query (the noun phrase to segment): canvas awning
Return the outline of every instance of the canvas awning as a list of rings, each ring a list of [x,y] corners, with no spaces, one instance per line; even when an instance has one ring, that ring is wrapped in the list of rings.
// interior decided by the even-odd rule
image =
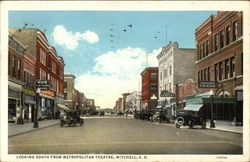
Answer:
[[[74,111],[72,110],[65,105],[61,104],[57,104],[57,106],[61,109],[68,111]]]
[[[204,105],[202,104],[189,104],[185,106],[184,109],[185,110],[199,111],[199,109]]]

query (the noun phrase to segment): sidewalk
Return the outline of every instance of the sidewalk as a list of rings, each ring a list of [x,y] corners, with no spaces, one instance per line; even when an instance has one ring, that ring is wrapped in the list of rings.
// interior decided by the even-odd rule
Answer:
[[[39,128],[33,128],[34,123],[33,122],[21,124],[12,123],[8,123],[8,137],[10,137],[22,134],[33,131],[40,129],[45,128],[56,125],[59,125],[59,120],[51,119],[52,120],[47,120],[39,121]]]
[[[208,120],[206,128],[208,129],[215,130],[230,132],[237,133],[241,133],[242,135],[243,131],[243,127],[241,126],[232,126],[232,123],[227,121],[215,121],[215,128],[210,128],[210,123]],[[170,123],[164,123],[164,122],[162,123],[154,122],[154,124],[161,125],[163,125],[175,127],[175,121],[173,120],[171,120]],[[188,128],[188,126],[184,126],[186,127],[181,126],[181,128]],[[198,125],[197,127],[199,127]]]
[[[219,121],[215,121],[215,128],[210,128],[210,122],[207,122],[207,127],[208,129],[212,129],[217,130],[230,132],[237,133],[243,133],[243,127],[241,126],[234,126],[230,123],[232,122]]]

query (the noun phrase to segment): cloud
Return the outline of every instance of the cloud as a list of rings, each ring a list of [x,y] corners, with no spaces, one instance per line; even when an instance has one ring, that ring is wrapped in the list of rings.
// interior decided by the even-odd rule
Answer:
[[[97,43],[99,40],[99,38],[97,34],[96,33],[89,30],[88,30],[84,33],[77,32],[75,33],[70,32],[72,31],[68,31],[61,25],[57,25],[54,29],[52,34],[52,38],[55,43],[59,45],[64,46],[68,49],[74,51],[78,46],[78,42],[81,41],[85,41],[92,44],[95,43]]]
[[[76,78],[76,87],[79,91],[84,92],[87,98],[95,98],[97,105],[103,108],[108,107],[113,108],[114,104],[118,97],[122,97],[122,93],[129,92],[140,89],[140,84],[141,78],[140,73],[145,69],[146,65],[146,56],[147,54],[144,49],[138,48],[133,48],[129,47],[127,48],[121,49],[114,51],[110,51],[101,55],[95,59],[96,63],[91,71],[80,76]],[[162,49],[158,49],[148,53],[148,66],[158,66],[158,61],[156,57]]]

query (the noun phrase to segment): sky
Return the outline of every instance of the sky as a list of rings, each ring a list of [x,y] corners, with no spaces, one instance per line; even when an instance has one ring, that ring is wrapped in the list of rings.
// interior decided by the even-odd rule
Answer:
[[[156,57],[161,51],[162,47],[166,46],[170,41],[174,42],[178,42],[180,48],[195,48],[195,29],[200,25],[212,14],[216,14],[216,11],[74,11],[9,11],[9,27],[16,27],[21,28],[27,23],[26,28],[37,28],[44,32],[50,44],[55,47],[58,55],[64,58],[65,66],[64,73],[76,75],[75,88],[84,93],[86,97],[95,99],[96,105],[102,108],[113,108],[117,99],[122,96],[122,93],[131,92],[140,90],[141,82],[140,74],[146,67],[153,66],[158,66],[158,61]]]

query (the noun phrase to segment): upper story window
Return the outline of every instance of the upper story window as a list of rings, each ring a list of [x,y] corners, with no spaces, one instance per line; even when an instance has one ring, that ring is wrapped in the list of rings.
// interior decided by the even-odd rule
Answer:
[[[169,76],[172,76],[172,66],[170,66],[169,69]]]
[[[218,34],[215,34],[214,39],[214,50],[217,51],[218,49]]]
[[[236,58],[232,57],[230,59],[230,77],[234,77],[235,75],[235,59]]]
[[[206,56],[210,55],[209,54],[209,40],[207,40],[206,43]]]
[[[230,42],[230,26],[227,26],[226,29],[226,44],[227,46]]]
[[[220,62],[219,65],[219,80],[222,80],[223,78],[223,64],[222,66],[223,62]]]
[[[207,70],[207,80],[210,81],[210,67],[208,67]]]
[[[224,46],[224,31],[222,31],[224,30],[220,31],[220,48],[223,48]]]
[[[231,76],[229,75],[230,73],[229,74],[230,70],[230,66],[229,59],[228,59],[226,60],[225,61],[225,79],[227,79]]]
[[[64,88],[67,88],[67,81],[64,81]]]
[[[157,88],[157,84],[150,84],[150,90],[154,91],[157,90],[158,86]]]
[[[200,44],[199,50],[200,48],[199,53],[199,59],[202,59],[202,44]]]
[[[56,73],[56,65],[54,61],[52,61],[52,69],[53,73]]]
[[[219,80],[219,68],[218,64],[215,64],[215,73],[214,78],[215,76],[214,80],[217,81]]]
[[[234,23],[233,21],[233,41],[237,40],[238,38],[238,25],[236,20]]]
[[[41,47],[40,52],[40,62],[44,65],[46,66],[46,53],[45,52]]]
[[[151,73],[150,76],[151,81],[152,80],[156,80],[157,78],[157,74],[155,73]]]

